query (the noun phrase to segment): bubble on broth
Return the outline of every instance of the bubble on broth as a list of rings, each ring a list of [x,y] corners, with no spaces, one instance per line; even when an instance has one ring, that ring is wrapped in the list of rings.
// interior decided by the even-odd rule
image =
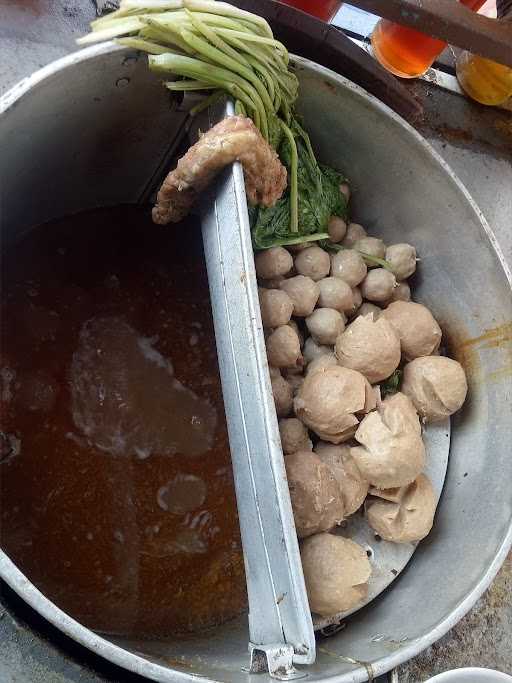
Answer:
[[[176,554],[180,553],[187,554],[202,554],[207,552],[208,545],[201,537],[199,531],[191,529],[182,529],[171,542],[167,544],[166,549],[170,554]]]
[[[137,341],[138,346],[146,359],[154,363],[159,367],[166,369],[172,376],[173,372],[173,367],[170,361],[162,356],[153,346],[154,344],[158,342],[158,335],[150,338],[146,337],[140,337]]]
[[[140,448],[136,446],[135,445],[134,449],[136,457],[140,460],[144,460],[148,458],[151,454],[151,450],[147,449]]]
[[[70,384],[72,403],[72,417],[77,428],[100,450],[115,455],[131,455],[143,459],[152,454],[170,455],[178,453],[193,456],[201,455],[213,446],[217,419],[215,409],[208,401],[197,396],[174,377],[172,364],[153,347],[157,339],[142,337],[120,317],[99,317],[87,321],[81,329],[78,348],[73,355],[70,372]]]
[[[87,440],[85,438],[75,434],[72,432],[68,432],[65,434],[65,438],[70,440],[82,448],[87,448],[88,444]]]
[[[14,433],[7,433],[0,430],[0,464],[6,463],[14,457],[20,454],[21,450],[21,439],[19,435]]]
[[[121,284],[120,281],[119,277],[115,274],[110,274],[105,278],[104,283],[105,287],[108,289],[120,289]]]
[[[202,506],[206,499],[207,489],[206,483],[199,477],[192,475],[179,473],[175,478],[166,485],[159,489],[157,495],[157,503],[162,510],[171,512],[172,514],[183,515],[196,509]]]
[[[16,385],[16,401],[19,407],[34,412],[38,412],[49,413],[53,410],[58,396],[59,390],[58,384],[54,378],[50,373],[43,370],[37,370],[20,376]]]
[[[123,544],[125,542],[125,538],[124,535],[122,531],[118,529],[117,528],[114,532],[113,536],[115,540],[119,543]]]
[[[30,337],[37,341],[44,342],[56,340],[57,333],[60,323],[58,312],[30,303],[24,309],[21,314],[21,319],[24,327]],[[35,296],[31,294],[27,291],[28,296]]]
[[[8,403],[13,399],[13,383],[16,377],[16,372],[8,366],[5,366],[0,369],[0,380],[1,384],[0,393],[0,401]]]
[[[211,523],[212,519],[211,515],[208,511],[204,510],[194,516],[190,522],[190,528],[194,529],[197,528],[201,530],[206,527]]]
[[[148,556],[155,559],[160,558],[160,559],[177,555],[196,555],[208,553],[208,544],[206,540],[201,537],[200,529],[183,528],[171,539],[165,542],[157,541],[153,536],[149,536],[145,545],[145,549],[140,551],[141,555]]]

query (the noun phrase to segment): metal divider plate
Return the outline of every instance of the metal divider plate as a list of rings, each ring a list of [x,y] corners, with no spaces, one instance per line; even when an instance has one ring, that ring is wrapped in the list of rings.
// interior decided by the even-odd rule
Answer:
[[[315,660],[315,640],[302,571],[269,375],[258,297],[252,245],[242,166],[235,162],[224,174],[211,201],[205,202],[206,212],[202,218],[203,242],[209,281],[219,363],[230,443],[247,579],[251,649],[255,653],[270,649],[269,663],[279,650],[293,663],[308,664]],[[210,121],[197,126],[203,130],[225,116],[233,114],[233,105],[229,102],[218,109],[209,112]],[[287,645],[293,648],[292,658],[284,649]],[[279,658],[275,669],[283,671]]]

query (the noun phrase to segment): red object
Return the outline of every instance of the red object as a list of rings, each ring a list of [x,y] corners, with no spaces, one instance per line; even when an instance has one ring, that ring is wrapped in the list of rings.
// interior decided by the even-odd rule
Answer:
[[[328,23],[335,15],[342,4],[342,2],[337,0],[280,0],[285,4],[292,6],[316,17]]]
[[[432,65],[436,58],[447,46],[447,42],[433,38],[413,29],[385,20],[381,19],[376,26],[372,35],[372,45],[375,56],[383,66],[396,75],[403,77],[416,77],[422,75]],[[460,0],[461,3],[476,12],[484,5],[486,0]]]

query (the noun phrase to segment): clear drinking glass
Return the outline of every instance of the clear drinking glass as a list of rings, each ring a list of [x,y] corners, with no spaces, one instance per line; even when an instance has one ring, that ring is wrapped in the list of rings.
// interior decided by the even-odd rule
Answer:
[[[402,78],[413,78],[421,76],[431,67],[435,60],[448,44],[444,41],[431,37],[416,30],[382,19],[376,25],[371,38],[373,52],[376,58],[388,71]],[[486,0],[460,0],[464,5],[477,12]]]

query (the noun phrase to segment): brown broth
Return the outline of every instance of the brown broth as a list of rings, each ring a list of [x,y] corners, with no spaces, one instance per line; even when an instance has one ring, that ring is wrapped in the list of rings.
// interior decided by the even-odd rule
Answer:
[[[0,545],[32,582],[57,605],[90,628],[115,634],[148,637],[185,633],[215,626],[240,614],[246,607],[245,577],[207,281],[199,226],[192,220],[166,228],[152,225],[148,212],[131,206],[83,213],[41,226],[4,254],[0,378],[2,449],[0,456]]]

